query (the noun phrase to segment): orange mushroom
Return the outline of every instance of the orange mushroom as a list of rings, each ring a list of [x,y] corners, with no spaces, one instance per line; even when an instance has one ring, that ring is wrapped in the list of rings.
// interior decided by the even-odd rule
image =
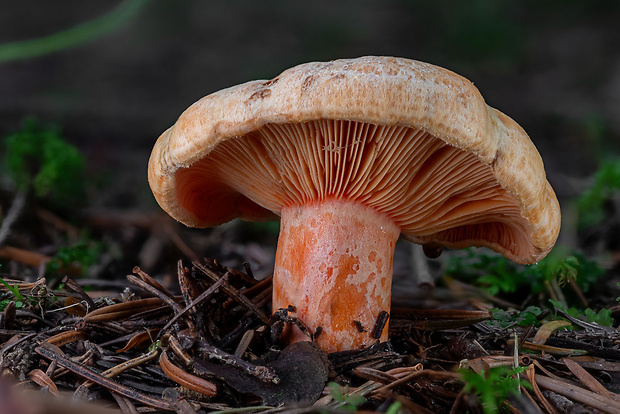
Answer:
[[[378,315],[389,311],[394,246],[399,235],[415,243],[454,248],[486,246],[519,263],[534,263],[546,255],[555,243],[560,227],[560,210],[555,194],[547,181],[542,160],[526,133],[509,117],[486,105],[478,90],[468,80],[440,67],[401,58],[366,57],[355,59],[303,64],[288,70],[272,80],[249,82],[214,93],[191,105],[155,144],[149,164],[149,183],[161,208],[188,226],[203,227],[214,226],[237,217],[248,220],[281,219],[273,285],[273,310],[293,305],[296,315],[314,332],[321,328],[317,343],[329,352],[371,345],[379,335],[371,334]],[[292,331],[290,341],[306,339],[300,331]],[[380,334],[380,340],[387,340],[387,325]]]

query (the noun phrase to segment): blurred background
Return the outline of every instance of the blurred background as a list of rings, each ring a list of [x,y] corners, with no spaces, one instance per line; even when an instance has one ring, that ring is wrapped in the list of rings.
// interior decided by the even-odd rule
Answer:
[[[250,80],[271,78],[290,67],[303,62],[372,55],[395,55],[429,62],[452,70],[473,81],[489,104],[514,118],[529,133],[546,163],[548,178],[562,201],[575,196],[583,187],[583,183],[605,159],[619,152],[620,138],[620,2],[564,0],[537,1],[333,0],[296,1],[212,0],[184,0],[69,1],[27,0],[19,2],[3,2],[0,6],[0,136],[19,129],[26,118],[35,116],[41,123],[57,125],[68,142],[76,146],[85,156],[87,177],[98,177],[98,185],[82,203],[92,209],[128,209],[146,214],[159,211],[147,185],[146,170],[152,144],[191,103],[214,91]],[[18,43],[33,39],[42,39],[31,44]]]

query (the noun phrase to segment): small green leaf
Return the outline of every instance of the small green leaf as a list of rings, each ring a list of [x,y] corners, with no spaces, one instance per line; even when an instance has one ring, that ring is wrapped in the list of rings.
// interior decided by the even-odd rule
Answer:
[[[607,309],[601,309],[598,313],[589,308],[588,308],[583,312],[588,322],[592,323],[596,323],[602,326],[609,326],[609,327],[613,326],[614,319],[611,316],[611,310]]]
[[[328,390],[333,399],[341,404],[340,408],[349,411],[356,411],[358,406],[362,405],[366,402],[366,398],[364,396],[357,394],[349,394],[349,387],[347,386],[343,387],[337,383],[331,381],[328,385]]]
[[[487,322],[492,325],[497,325],[503,328],[514,325],[523,326],[536,326],[540,324],[538,316],[542,314],[542,310],[539,308],[534,306],[530,306],[520,312],[516,311],[510,312],[497,308],[492,308],[490,309],[493,319]]]
[[[328,385],[328,389],[329,393],[333,399],[340,402],[344,402],[344,394],[343,396],[342,388],[338,383],[334,382],[330,382]]]
[[[17,285],[12,286],[7,282],[4,279],[0,278],[0,282],[6,286],[11,292],[14,296],[17,301],[22,301],[24,300],[24,296],[20,293],[18,288]]]
[[[466,393],[473,393],[480,399],[485,414],[496,414],[508,396],[519,392],[519,387],[523,386],[531,390],[531,384],[519,378],[519,374],[526,371],[527,367],[521,367],[499,366],[490,369],[487,373],[483,371],[479,374],[472,370],[467,369],[459,370],[462,380],[466,383],[462,391]]]
[[[590,323],[596,323],[602,326],[613,326],[614,319],[611,316],[611,310],[607,309],[602,309],[597,312],[589,308],[583,310],[573,307],[566,307],[560,301],[548,300],[553,306],[555,308],[561,310],[570,316],[579,319],[584,320]]]
[[[386,414],[398,414],[402,406],[402,403],[399,401],[394,401],[388,408],[386,411]]]

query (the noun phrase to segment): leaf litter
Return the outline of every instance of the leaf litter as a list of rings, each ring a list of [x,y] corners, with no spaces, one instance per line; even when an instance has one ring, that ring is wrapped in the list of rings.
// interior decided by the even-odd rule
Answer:
[[[108,211],[89,211],[81,220],[94,233],[87,237],[63,219],[63,211],[25,208],[0,248],[2,281],[0,288],[0,403],[19,414],[35,407],[46,407],[49,413],[82,412],[228,412],[405,412],[436,413],[545,412],[620,412],[620,334],[614,326],[618,306],[597,311],[571,308],[565,296],[569,293],[589,307],[602,299],[572,279],[574,270],[594,269],[594,265],[570,254],[537,269],[509,273],[510,265],[501,265],[492,257],[472,264],[470,255],[451,267],[446,277],[421,295],[396,301],[389,316],[390,342],[373,344],[365,349],[326,354],[308,341],[287,346],[279,342],[279,334],[287,323],[303,325],[285,310],[271,310],[270,252],[261,246],[273,243],[247,243],[243,226],[226,227],[198,236],[161,216]],[[554,278],[531,279],[544,267],[558,269],[566,279],[564,290]],[[508,295],[484,285],[494,279],[507,286]],[[200,259],[199,250],[234,265],[224,265],[213,259]],[[589,286],[610,290],[593,277],[586,280]],[[482,271],[479,285],[466,276],[473,271]],[[83,251],[98,253],[97,259],[79,257]],[[77,246],[73,251],[60,248],[68,245]],[[535,294],[523,295],[525,286]],[[524,279],[510,280],[516,274]]]

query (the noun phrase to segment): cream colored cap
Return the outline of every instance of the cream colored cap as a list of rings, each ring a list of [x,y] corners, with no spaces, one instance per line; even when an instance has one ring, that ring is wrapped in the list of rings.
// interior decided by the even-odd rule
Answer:
[[[466,79],[448,70],[422,62],[390,57],[365,57],[356,59],[308,63],[291,68],[272,80],[247,82],[206,96],[188,108],[171,128],[157,140],[149,162],[149,184],[160,206],[173,217],[189,226],[200,227],[213,226],[237,217],[249,220],[276,218],[282,206],[318,202],[329,197],[342,197],[362,203],[387,215],[399,226],[404,238],[417,243],[438,243],[447,247],[487,246],[520,263],[535,263],[549,252],[557,238],[560,226],[560,211],[557,199],[546,178],[543,163],[535,147],[523,129],[509,117],[486,105],[478,90]]]

